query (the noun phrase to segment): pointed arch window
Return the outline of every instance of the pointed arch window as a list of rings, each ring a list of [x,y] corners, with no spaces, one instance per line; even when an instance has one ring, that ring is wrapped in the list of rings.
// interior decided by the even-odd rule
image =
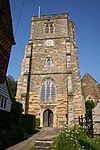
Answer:
[[[41,101],[45,103],[50,102],[54,102],[56,99],[56,88],[54,80],[50,78],[46,78],[43,82],[41,88]]]
[[[51,23],[50,28],[50,33],[53,33],[53,25]]]
[[[45,33],[49,33],[49,26],[48,23],[45,27]]]
[[[54,28],[52,24],[46,24],[45,27],[45,33],[53,33]]]

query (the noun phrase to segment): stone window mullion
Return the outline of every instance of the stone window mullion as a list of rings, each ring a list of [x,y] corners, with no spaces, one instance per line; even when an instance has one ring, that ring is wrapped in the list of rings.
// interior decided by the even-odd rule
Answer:
[[[45,83],[45,103],[46,101],[46,93],[47,89],[46,82]]]

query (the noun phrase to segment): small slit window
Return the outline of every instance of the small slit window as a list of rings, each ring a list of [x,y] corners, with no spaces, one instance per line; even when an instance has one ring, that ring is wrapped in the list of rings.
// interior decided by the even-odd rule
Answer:
[[[46,61],[46,63],[47,67],[48,67],[52,66],[52,62],[51,58],[48,58]]]

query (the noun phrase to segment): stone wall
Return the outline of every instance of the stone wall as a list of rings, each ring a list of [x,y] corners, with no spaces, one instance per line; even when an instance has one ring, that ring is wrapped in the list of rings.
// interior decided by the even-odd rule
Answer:
[[[27,46],[26,46],[24,58],[22,63],[22,67],[21,74],[18,79],[17,94],[16,99],[22,103],[24,105],[25,113],[33,114],[40,118],[41,128],[43,125],[43,117],[44,112],[46,109],[50,109],[53,113],[53,126],[55,127],[59,127],[63,125],[67,121],[70,126],[72,126],[76,124],[78,124],[78,116],[83,115],[84,115],[84,102],[82,97],[81,88],[81,84],[79,67],[78,58],[78,50],[76,46],[76,39],[74,23],[68,18],[68,14],[63,14],[59,16],[55,15],[51,15],[51,17],[45,16],[40,17],[42,18],[32,17],[32,24],[31,29],[30,40]],[[56,90],[56,101],[46,103],[42,103],[41,100],[41,86],[44,79],[45,79],[48,78],[55,80]],[[46,33],[45,29],[47,25],[49,28],[51,24],[53,27],[53,33]],[[49,67],[48,65],[48,58],[50,62],[51,63]],[[50,31],[50,27],[49,29],[48,31]],[[67,118],[65,117],[68,116]]]
[[[83,95],[86,100],[88,99],[92,99],[97,103],[100,99],[100,84],[88,73],[86,73],[81,80],[82,85]]]

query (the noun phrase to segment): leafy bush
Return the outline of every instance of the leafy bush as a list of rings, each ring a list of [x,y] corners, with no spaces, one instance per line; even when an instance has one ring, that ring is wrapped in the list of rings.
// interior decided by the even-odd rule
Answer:
[[[35,130],[35,116],[33,115],[26,114],[25,116],[23,113],[21,121],[21,125],[26,131],[26,132],[30,134],[34,132]]]
[[[51,145],[50,149],[53,150],[100,150],[100,138],[94,139],[91,138],[87,136],[86,132],[81,128],[77,128],[71,129],[67,127],[65,127],[59,134],[55,139],[53,143]]]
[[[15,144],[23,140],[24,140],[24,134],[25,132],[23,128],[19,126],[11,126],[5,130],[0,130],[0,150],[1,150],[12,145],[13,144]]]
[[[86,116],[90,118],[92,118],[92,110],[95,106],[95,104],[92,100],[88,100],[85,102],[86,112]]]
[[[40,118],[36,118],[36,128],[39,129],[40,125]]]
[[[16,126],[18,125],[10,127],[10,130],[8,130],[8,135],[10,136],[11,140],[11,142],[15,144],[23,140],[24,139],[25,129],[20,126]]]
[[[11,113],[10,112],[2,111],[0,109],[0,130],[1,130],[5,129],[9,127],[13,120],[12,119]]]

